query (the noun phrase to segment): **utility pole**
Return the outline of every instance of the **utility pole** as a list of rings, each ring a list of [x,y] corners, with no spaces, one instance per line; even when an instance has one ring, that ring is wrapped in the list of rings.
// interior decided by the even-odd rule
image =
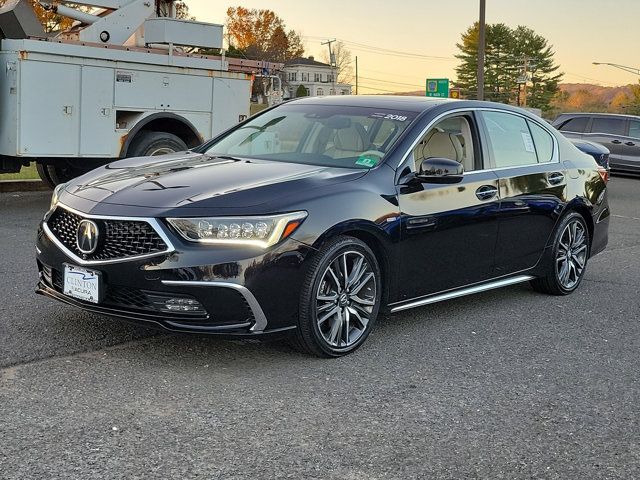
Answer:
[[[479,25],[478,55],[477,84],[477,100],[484,100],[484,72],[485,50],[485,29],[486,0],[480,0]]]
[[[520,92],[519,90],[518,106],[527,107],[527,90],[529,78],[529,69],[530,67],[535,69],[535,65],[534,65],[529,62],[533,59],[525,55],[522,59],[523,62],[521,66],[522,70],[522,74],[518,80],[518,83],[522,85],[523,97],[520,101]]]
[[[328,45],[329,53],[329,58],[332,71],[332,82],[333,88],[332,88],[334,96],[336,93],[336,59],[332,47],[332,43],[336,42],[336,38],[331,40],[327,40],[326,42],[322,42],[321,45]]]
[[[355,94],[358,95],[358,58],[359,57],[355,56]]]

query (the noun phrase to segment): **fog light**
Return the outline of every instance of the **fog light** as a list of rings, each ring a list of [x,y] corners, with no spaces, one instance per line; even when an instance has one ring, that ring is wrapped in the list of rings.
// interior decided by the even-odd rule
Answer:
[[[170,298],[165,301],[165,308],[170,311],[192,312],[203,311],[202,307],[198,301],[194,299],[186,298]]]
[[[208,314],[200,302],[194,298],[189,296],[174,296],[159,294],[148,292],[147,295],[158,311],[166,313],[205,316]]]

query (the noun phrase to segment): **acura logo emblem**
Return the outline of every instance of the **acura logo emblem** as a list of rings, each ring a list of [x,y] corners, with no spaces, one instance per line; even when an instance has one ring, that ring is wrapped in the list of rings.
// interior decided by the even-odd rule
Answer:
[[[90,254],[94,252],[98,245],[98,240],[99,232],[97,224],[91,220],[84,219],[79,223],[76,234],[76,243],[79,250],[84,254]]]

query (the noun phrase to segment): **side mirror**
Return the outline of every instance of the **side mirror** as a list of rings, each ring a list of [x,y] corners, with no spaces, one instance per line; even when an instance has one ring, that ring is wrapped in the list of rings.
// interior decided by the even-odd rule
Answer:
[[[420,169],[416,177],[421,181],[425,183],[439,183],[441,184],[456,183],[462,181],[464,169],[461,163],[447,158],[432,157],[425,159],[421,162]]]

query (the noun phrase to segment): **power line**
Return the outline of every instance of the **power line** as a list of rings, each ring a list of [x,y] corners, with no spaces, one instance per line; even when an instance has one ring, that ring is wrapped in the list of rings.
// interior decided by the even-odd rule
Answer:
[[[447,57],[443,56],[427,55],[416,53],[396,50],[370,45],[339,38],[338,41],[350,46],[351,50],[357,50],[377,54],[389,56],[398,56],[408,58],[414,58],[434,60],[449,60],[447,61],[458,60],[454,57]],[[305,39],[324,40],[324,37],[304,36]]]

